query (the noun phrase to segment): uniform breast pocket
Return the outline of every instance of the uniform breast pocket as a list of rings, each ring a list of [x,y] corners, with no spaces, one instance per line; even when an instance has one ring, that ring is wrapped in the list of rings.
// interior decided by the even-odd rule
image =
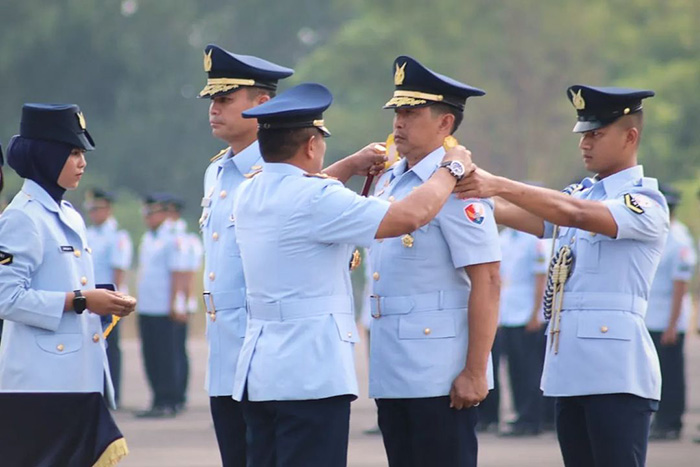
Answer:
[[[229,219],[226,229],[226,237],[225,242],[226,254],[229,256],[240,256],[240,252],[239,247],[236,241],[235,224],[235,220]]]
[[[42,335],[36,336],[36,342],[39,347],[46,352],[56,355],[64,355],[76,352],[82,348],[83,338],[82,334],[58,334]]]
[[[590,272],[598,272],[600,264],[601,256],[603,252],[601,251],[612,239],[600,234],[591,234],[590,232],[580,231],[578,237],[579,243],[577,253],[577,260],[585,271]]]
[[[630,341],[634,336],[636,324],[633,317],[621,312],[597,312],[592,311],[579,314],[577,337],[585,339],[601,339]]]
[[[409,314],[401,317],[399,324],[399,339],[435,339],[454,338],[456,335],[456,326],[455,319],[452,313],[448,312],[429,312],[423,313]]]

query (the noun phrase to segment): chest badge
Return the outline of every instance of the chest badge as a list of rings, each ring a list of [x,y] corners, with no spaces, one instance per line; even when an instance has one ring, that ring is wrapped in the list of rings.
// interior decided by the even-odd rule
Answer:
[[[358,249],[355,249],[353,253],[350,261],[349,266],[350,271],[352,271],[356,269],[360,266],[361,262],[361,257],[360,253]]]
[[[410,234],[406,234],[401,237],[402,246],[406,248],[412,248],[414,244],[414,237]]]

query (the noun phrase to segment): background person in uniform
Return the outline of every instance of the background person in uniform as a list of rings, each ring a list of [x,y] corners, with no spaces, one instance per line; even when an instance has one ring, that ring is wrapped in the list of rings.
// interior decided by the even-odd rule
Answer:
[[[490,353],[497,327],[499,294],[499,262],[501,258],[497,230],[490,201],[477,199],[462,201],[452,196],[431,222],[406,232],[402,237],[374,241],[370,253],[373,284],[369,387],[369,396],[376,399],[379,425],[390,466],[475,466],[477,461],[476,406],[486,397],[492,384]],[[483,91],[434,72],[410,57],[400,55],[393,63],[395,93],[383,108],[394,110],[393,134],[397,150],[404,157],[377,181],[375,196],[391,203],[407,199],[445,165],[444,140],[455,132],[461,123],[467,98],[485,95]]]
[[[3,168],[4,162],[2,150],[2,145],[0,141],[0,216],[5,208],[2,204],[3,200],[1,196],[4,186],[4,181]],[[0,342],[1,340],[3,324],[3,320],[0,319]]]
[[[210,99],[208,116],[213,136],[224,141],[228,147],[212,158],[204,178],[204,196],[201,203],[203,209],[199,224],[203,239],[205,258],[203,281],[205,294],[204,299],[208,314],[206,335],[208,346],[208,360],[205,386],[210,396],[210,407],[223,467],[246,467],[246,428],[239,402],[231,398],[237,361],[246,328],[245,282],[239,249],[236,240],[232,210],[235,190],[249,174],[260,170],[263,164],[257,140],[257,124],[254,120],[242,118],[241,112],[267,101],[275,96],[279,80],[291,76],[294,70],[251,56],[234,54],[212,44],[204,49],[204,71],[208,73],[208,80],[198,97]]]
[[[258,118],[260,150],[265,161],[264,171],[239,187],[234,206],[235,227],[247,283],[249,321],[234,383],[234,398],[243,402],[243,410],[249,430],[249,462],[257,467],[276,466],[346,466],[350,409],[350,403],[358,394],[353,358],[353,345],[359,338],[354,318],[348,262],[355,245],[368,246],[372,239],[404,234],[426,224],[445,202],[456,180],[447,170],[438,170],[427,183],[404,200],[393,204],[374,198],[362,197],[341,185],[353,175],[354,157],[349,157],[334,164],[333,172],[341,174],[339,181],[318,172],[322,169],[326,145],[324,138],[331,135],[325,127],[322,113],[331,105],[332,95],[322,84],[304,83],[291,89],[268,102],[243,113],[243,117]],[[461,146],[449,153],[463,169],[468,152]],[[383,156],[376,161],[383,165]]]
[[[500,329],[503,354],[508,363],[508,374],[516,417],[508,430],[500,435],[516,437],[537,435],[542,431],[543,397],[540,387],[546,339],[543,332],[542,303],[546,280],[548,257],[551,250],[551,243],[529,234],[505,227],[499,234],[503,258],[501,264]]]
[[[496,196],[496,218],[499,223],[542,237],[551,237],[556,233],[556,253],[551,270],[552,287],[545,294],[546,302],[553,303],[551,319],[548,328],[549,338],[542,380],[544,395],[556,397],[557,432],[565,466],[644,466],[651,414],[656,410],[661,393],[661,381],[658,358],[644,321],[651,284],[665,245],[669,222],[667,205],[655,179],[644,177],[637,156],[643,125],[642,100],[654,95],[654,91],[574,85],[567,89],[567,95],[577,111],[578,119],[573,131],[581,134],[579,145],[586,169],[597,175],[583,180],[580,186],[567,189],[573,196],[547,189],[531,186],[493,175],[480,169],[471,174],[458,189],[460,196]],[[558,292],[554,298],[555,283],[564,290],[560,313]]]
[[[685,411],[686,393],[684,347],[685,337],[692,303],[689,291],[689,287],[697,262],[692,237],[687,227],[675,217],[675,209],[680,201],[680,192],[672,187],[661,185],[661,190],[665,197],[669,207],[670,219],[670,229],[666,244],[651,288],[649,304],[645,320],[659,357],[662,379],[662,388],[659,408],[654,417],[650,433],[650,440],[680,440],[682,425],[682,417]]]
[[[0,428],[2,463],[8,465],[91,465],[97,461],[92,444],[78,436],[71,438],[67,435],[74,425],[61,417],[72,416],[86,424],[105,413],[107,422],[115,427],[100,397],[91,399],[89,393],[100,395],[106,387],[111,400],[112,389],[100,318],[111,313],[124,318],[134,310],[135,300],[120,293],[95,288],[92,257],[82,216],[63,198],[65,191],[77,189],[86,168],[85,151],[94,149],[94,142],[87,130],[85,119],[78,106],[66,104],[24,104],[19,135],[13,137],[8,146],[8,163],[24,181],[22,188],[0,218],[0,315],[5,321],[0,357],[0,391],[3,395],[2,424]],[[29,398],[33,398],[35,411],[14,413]],[[76,397],[85,402],[69,414],[64,411]],[[52,400],[56,409],[46,412],[37,408]],[[119,448],[117,459],[126,454],[126,446],[122,439]],[[59,426],[65,429],[61,435],[54,432]]]
[[[112,193],[99,189],[93,189],[87,193],[84,207],[87,211],[91,224],[87,229],[87,237],[92,253],[96,284],[114,284],[117,290],[128,295],[128,287],[126,279],[126,273],[131,267],[133,248],[130,236],[126,230],[120,230],[117,221],[113,216],[112,207],[115,198]],[[116,325],[111,331],[107,339],[106,349],[114,391],[115,402],[119,407],[122,360],[120,346],[120,326]],[[103,327],[112,323],[112,316],[107,316],[103,323]]]
[[[178,413],[179,393],[176,379],[177,371],[177,359],[174,354],[175,342],[175,326],[171,315],[174,311],[178,282],[182,243],[178,243],[170,222],[165,222],[169,219],[168,204],[172,196],[165,193],[153,193],[144,198],[143,214],[148,230],[144,233],[139,246],[139,258],[138,291],[139,297],[138,320],[145,371],[153,396],[150,409],[136,413],[136,417],[149,418],[173,417]]]

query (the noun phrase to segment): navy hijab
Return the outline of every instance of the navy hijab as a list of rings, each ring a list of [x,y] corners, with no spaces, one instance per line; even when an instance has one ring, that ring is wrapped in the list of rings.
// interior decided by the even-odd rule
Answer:
[[[8,165],[14,169],[20,177],[32,180],[42,187],[58,204],[66,190],[58,185],[58,178],[73,148],[69,143],[31,139],[20,136],[14,136],[10,141],[7,150]]]

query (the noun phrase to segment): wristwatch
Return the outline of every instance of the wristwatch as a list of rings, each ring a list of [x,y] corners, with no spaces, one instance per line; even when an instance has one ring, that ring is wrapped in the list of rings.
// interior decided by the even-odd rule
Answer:
[[[441,163],[439,167],[440,168],[444,167],[448,169],[451,175],[452,175],[459,181],[464,177],[466,172],[465,167],[463,163],[459,161],[446,161]]]
[[[78,314],[82,314],[87,307],[87,301],[86,297],[82,294],[80,290],[74,290],[75,295],[73,301],[73,305],[74,311]]]

